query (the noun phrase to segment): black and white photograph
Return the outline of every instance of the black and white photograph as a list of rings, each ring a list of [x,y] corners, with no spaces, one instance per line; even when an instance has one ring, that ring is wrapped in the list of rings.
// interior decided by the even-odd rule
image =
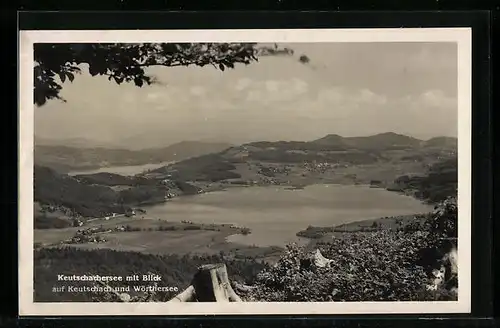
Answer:
[[[20,312],[27,315],[329,314],[470,312],[470,274],[471,38],[469,29],[419,29],[160,31],[22,31],[20,38],[20,208],[19,212]]]

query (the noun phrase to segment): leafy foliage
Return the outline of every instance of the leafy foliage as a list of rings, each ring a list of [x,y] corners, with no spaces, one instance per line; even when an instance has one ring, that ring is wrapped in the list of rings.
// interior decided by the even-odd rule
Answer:
[[[310,61],[309,57],[305,55],[301,55],[299,58],[299,61],[304,64],[306,64],[310,62]]]
[[[436,206],[434,214],[427,216],[426,220],[422,221],[418,221],[413,224],[409,225],[404,229],[407,233],[411,233],[415,231],[427,231],[425,242],[419,250],[420,258],[419,264],[423,265],[429,273],[438,265],[443,265],[443,258],[452,250],[457,248],[458,231],[457,227],[458,223],[458,211],[457,202],[455,197],[450,197]]]
[[[139,87],[157,82],[154,78],[145,72],[145,67],[156,66],[170,67],[195,65],[201,67],[210,65],[222,71],[234,68],[238,63],[247,65],[256,60],[258,55],[293,55],[293,51],[286,48],[282,49],[266,47],[256,47],[256,43],[108,43],[80,43],[76,44],[66,43],[55,44],[51,43],[36,43],[34,47],[34,58],[35,62],[34,75],[35,80],[34,91],[34,103],[39,106],[44,105],[49,99],[58,99],[63,100],[60,95],[62,87],[56,79],[57,77],[63,83],[74,80],[76,74],[81,73],[83,63],[88,67],[88,72],[93,76],[101,75],[118,84],[125,83],[132,83]]]
[[[384,230],[366,233],[359,232],[351,233],[344,233],[328,242],[321,242],[317,245],[323,255],[332,261],[328,267],[315,267],[310,260],[311,254],[294,244],[288,246],[286,251],[274,267],[263,270],[257,277],[256,287],[250,297],[254,300],[271,301],[405,301],[450,300],[457,298],[452,289],[456,287],[457,280],[451,267],[446,272],[444,288],[432,292],[426,288],[432,281],[431,272],[443,264],[443,255],[456,246],[457,207],[454,199],[449,199],[439,206],[433,214],[428,216],[423,224],[406,230]]]

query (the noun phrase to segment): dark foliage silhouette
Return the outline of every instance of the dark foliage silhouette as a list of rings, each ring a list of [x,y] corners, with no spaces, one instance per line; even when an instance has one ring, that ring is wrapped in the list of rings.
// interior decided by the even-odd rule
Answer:
[[[62,88],[61,83],[68,81],[73,82],[75,75],[82,72],[82,65],[86,65],[87,72],[94,76],[101,75],[118,84],[125,83],[132,83],[139,87],[157,82],[154,77],[147,74],[145,68],[153,66],[173,67],[178,66],[189,66],[193,65],[201,67],[210,65],[222,71],[235,68],[235,64],[249,64],[257,60],[257,56],[293,55],[293,51],[287,48],[281,49],[277,47],[259,47],[254,43],[140,43],[136,44],[114,43],[63,43],[59,44],[43,43],[36,43],[34,47],[34,103],[39,106],[43,105],[49,100],[54,99],[65,100],[59,95]]]

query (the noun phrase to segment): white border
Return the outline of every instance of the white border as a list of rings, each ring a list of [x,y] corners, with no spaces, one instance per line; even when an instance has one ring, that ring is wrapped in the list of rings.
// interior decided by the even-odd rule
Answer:
[[[117,31],[113,30],[93,31],[20,31],[20,49],[20,98],[19,121],[20,126],[19,193],[19,316],[107,315],[192,315],[285,314],[291,315],[330,314],[378,314],[469,313],[471,309],[471,68],[471,28],[426,28],[402,29],[313,29],[291,30],[139,30]],[[459,213],[458,236],[459,296],[457,302],[359,302],[333,303],[329,302],[257,303],[61,303],[33,303],[33,158],[34,116],[33,93],[33,44],[40,42],[50,43],[107,42],[238,42],[282,43],[305,42],[456,42],[458,47],[458,155],[459,189],[458,193]]]

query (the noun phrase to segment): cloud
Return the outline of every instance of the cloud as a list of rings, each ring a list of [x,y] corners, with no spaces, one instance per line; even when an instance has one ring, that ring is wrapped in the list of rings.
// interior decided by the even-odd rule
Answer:
[[[277,80],[273,79],[267,80],[246,80],[242,83],[240,79],[239,86],[235,89],[241,93],[237,96],[247,101],[252,102],[256,102],[262,104],[268,104],[273,102],[284,103],[292,102],[303,96],[303,94],[308,92],[308,83],[301,79],[294,78],[292,79],[283,79]],[[242,85],[246,86],[242,89]]]
[[[157,100],[161,95],[157,93],[148,93],[146,96],[146,101],[150,101],[153,102]],[[128,97],[131,97],[129,94]]]
[[[377,105],[385,105],[387,102],[387,97],[383,95],[379,95],[375,93],[368,89],[363,89],[359,91],[359,98],[360,102]]]
[[[317,94],[315,101],[321,103],[325,102],[330,104],[333,105],[338,105],[346,101],[348,97],[346,94],[346,90],[343,89],[339,87],[332,87],[328,88],[323,88],[318,91]]]
[[[241,78],[234,84],[234,88],[239,91],[245,90],[247,88],[252,85],[252,80],[248,78]]]
[[[294,85],[294,89],[298,94],[302,94],[307,92],[309,88],[309,87],[308,83],[301,79],[295,78],[292,80]]]
[[[457,102],[456,98],[446,96],[443,91],[439,90],[430,90],[420,95],[419,101],[420,101],[427,106],[434,108],[438,108],[445,109],[456,106]]]
[[[190,93],[195,96],[199,96],[200,97],[206,95],[206,91],[204,87],[200,86],[194,86],[190,88]]]
[[[281,83],[280,81],[270,80],[264,82],[266,90],[272,93],[276,93],[276,92],[280,91],[281,87],[280,85]]]
[[[305,53],[319,69],[314,70],[308,65],[301,64],[294,58],[267,57],[254,64],[221,72],[211,67],[151,68],[150,72],[162,83],[138,88],[131,84],[115,85],[103,77],[92,77],[85,73],[78,76],[73,83],[65,83],[61,94],[68,102],[51,101],[37,111],[36,129],[43,135],[63,137],[68,135],[97,136],[107,133],[110,137],[119,140],[133,133],[142,132],[161,137],[158,142],[173,143],[186,138],[193,139],[209,136],[216,138],[226,137],[236,143],[243,139],[288,139],[309,140],[331,132],[346,135],[359,135],[389,131],[418,135],[453,135],[456,131],[457,112],[456,85],[456,51],[453,46],[409,44],[296,44],[298,53]]]
[[[194,128],[205,133],[219,133],[232,131],[235,135],[248,136],[261,133],[280,139],[308,139],[311,134],[334,133],[345,135],[363,135],[388,131],[424,135],[429,129],[441,132],[445,135],[453,135],[455,130],[453,122],[456,116],[456,99],[445,94],[441,89],[430,89],[421,93],[396,97],[378,93],[368,88],[357,88],[325,85],[312,88],[308,82],[300,78],[282,79],[257,79],[243,78],[233,84],[215,83],[204,86],[193,86],[186,88],[171,85],[161,90],[155,90],[155,97],[148,96],[149,100],[153,99],[155,112],[163,112],[169,115],[169,125],[173,119],[179,125],[188,123]]]

